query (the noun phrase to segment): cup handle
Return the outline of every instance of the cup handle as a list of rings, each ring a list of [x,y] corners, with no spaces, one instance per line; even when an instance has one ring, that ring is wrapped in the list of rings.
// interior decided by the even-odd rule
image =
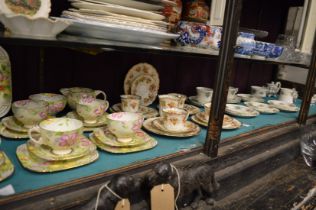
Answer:
[[[42,138],[38,138],[38,139],[33,137],[32,134],[33,133],[39,133],[40,135],[40,128],[37,126],[34,127],[28,130],[28,135],[31,141],[37,144],[43,144],[43,142]]]
[[[95,90],[94,92],[95,96],[96,97],[101,94],[102,96],[103,94],[104,100],[105,101],[107,97],[104,91],[99,90]]]

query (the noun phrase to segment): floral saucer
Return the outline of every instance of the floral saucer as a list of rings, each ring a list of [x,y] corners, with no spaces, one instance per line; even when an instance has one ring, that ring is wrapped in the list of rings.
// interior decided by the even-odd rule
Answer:
[[[83,129],[86,131],[93,131],[95,127],[96,128],[101,127],[105,125],[106,125],[107,121],[107,117],[108,113],[106,113],[99,118],[98,118],[96,123],[87,123],[83,122],[83,118],[76,113],[76,112],[73,111],[68,113],[67,114],[66,116],[70,118],[77,119],[82,121],[85,128]]]
[[[200,107],[204,107],[204,103],[201,102],[197,100],[197,96],[189,96],[188,99],[190,103],[196,106]]]
[[[230,104],[226,104],[226,108],[225,110],[228,114],[240,117],[255,117],[259,115],[260,113],[252,108],[246,107],[248,106],[238,105]]]
[[[144,132],[140,130],[139,132],[135,133],[136,134],[132,137],[132,141],[126,143],[120,142],[115,139],[117,139],[115,135],[110,132],[106,127],[102,128],[95,129],[93,133],[95,138],[104,144],[108,146],[115,147],[132,147],[139,146],[143,144],[148,143],[151,139],[151,137],[149,136]]]
[[[16,132],[20,132],[27,133],[29,129],[24,127],[22,123],[20,123],[16,120],[14,116],[8,116],[10,117],[6,117],[1,120],[3,125],[7,128],[11,130]]]
[[[172,133],[177,133],[175,134],[184,133],[195,131],[198,127],[196,124],[189,121],[185,121],[187,122],[185,123],[183,128],[176,131],[172,131],[167,129],[163,124],[163,122],[162,118],[156,118],[152,123],[154,127],[158,128],[160,130]]]
[[[231,130],[236,129],[241,127],[242,123],[236,119],[231,117],[227,115],[224,115],[223,123],[222,128],[224,130]],[[208,117],[205,116],[205,112],[201,112],[191,117],[192,121],[193,121],[205,127],[209,126],[208,125]]]
[[[242,102],[243,101],[250,102],[264,102],[264,99],[260,97],[255,96],[250,94],[237,94],[237,96],[241,97]]]
[[[200,110],[198,107],[197,107],[193,105],[188,104],[184,104],[184,108],[183,109],[187,111],[189,114],[189,115],[193,115],[201,111]]]
[[[0,155],[4,156],[3,157],[3,161],[1,165],[0,163],[0,182],[12,175],[14,171],[14,166],[10,160],[7,156],[3,151],[0,151]]]
[[[295,104],[291,104],[287,103],[277,100],[269,100],[268,103],[269,104],[278,109],[282,111],[289,112],[295,112],[299,111],[299,106],[298,108]]]
[[[280,112],[280,110],[276,108],[271,105],[265,104],[266,103],[252,102],[245,102],[244,104],[249,107],[253,108],[261,113],[266,114],[274,114]]]
[[[129,153],[142,151],[151,149],[155,147],[158,143],[154,138],[150,137],[149,136],[149,135],[145,133],[150,139],[148,142],[139,146],[131,147],[113,147],[106,145],[96,138],[92,132],[89,136],[90,140],[95,144],[97,145],[97,147],[105,151],[112,153]]]
[[[69,160],[73,159],[80,158],[91,153],[96,150],[96,146],[88,140],[85,136],[81,136],[80,141],[80,142],[77,147],[74,148],[71,153],[64,155],[57,155],[53,153],[51,148],[45,145],[39,145],[30,141],[26,143],[28,151],[34,155],[42,159],[53,161],[65,160]]]
[[[22,139],[27,138],[29,137],[27,133],[25,132],[18,132],[11,130],[7,128],[1,123],[0,124],[0,135],[7,138],[16,139]]]
[[[151,118],[146,120],[145,120],[143,124],[143,127],[147,130],[153,133],[166,136],[177,137],[189,137],[193,136],[198,135],[200,131],[200,127],[198,126],[196,126],[194,130],[189,132],[177,133],[171,132],[157,128],[154,124],[153,122],[157,119],[160,119],[158,118]]]
[[[138,112],[143,114],[143,115],[145,119],[154,117],[158,116],[159,113],[158,112],[156,109],[144,106],[140,106],[139,110]],[[122,112],[121,103],[117,103],[119,104],[116,104],[111,107],[111,111],[114,112]]]
[[[157,96],[159,88],[159,86],[157,86],[156,82],[151,76],[145,75],[140,75],[133,80],[131,86],[131,94],[141,96],[141,104],[145,106],[147,106],[153,103]]]
[[[97,160],[99,156],[98,152],[96,150],[93,152],[81,158],[72,159],[72,160],[50,161],[39,158],[33,155],[28,151],[27,146],[26,144],[19,145],[16,151],[17,156],[23,167],[35,172],[39,172],[43,173],[59,171],[65,170],[81,166],[86,165],[93,162]]]

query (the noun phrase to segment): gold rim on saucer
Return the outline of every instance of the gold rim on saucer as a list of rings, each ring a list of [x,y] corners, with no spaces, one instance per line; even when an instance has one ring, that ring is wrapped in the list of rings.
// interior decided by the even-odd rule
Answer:
[[[196,129],[194,131],[190,132],[179,133],[175,133],[164,131],[161,130],[157,128],[153,125],[153,121],[157,119],[158,117],[154,118],[151,118],[144,121],[143,126],[145,129],[153,133],[166,136],[177,137],[189,137],[194,136],[199,134],[201,129],[200,128],[199,126],[196,126]]]

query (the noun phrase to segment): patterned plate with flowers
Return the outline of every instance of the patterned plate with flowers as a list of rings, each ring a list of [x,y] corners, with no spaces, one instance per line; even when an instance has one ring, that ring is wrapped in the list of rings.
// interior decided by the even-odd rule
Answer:
[[[156,69],[151,65],[147,63],[140,63],[135,65],[128,71],[128,72],[125,77],[124,84],[124,93],[127,94],[131,94],[131,87],[132,83],[138,76],[143,75],[147,75],[151,77],[155,82],[155,84],[159,89],[159,82],[160,84],[159,76]]]
[[[227,115],[224,115],[223,123],[222,128],[224,130],[231,130],[236,129],[241,127],[242,123],[236,119],[231,117]],[[201,112],[191,117],[192,121],[193,121],[202,126],[207,127],[208,125],[208,117],[206,117],[204,112]]]
[[[274,114],[279,112],[280,110],[270,105],[264,103],[254,102],[245,102],[245,105],[249,107],[253,108],[261,113],[266,114]]]
[[[10,160],[7,156],[3,151],[0,151],[0,157],[4,158],[3,159],[2,164],[0,164],[0,182],[12,175],[14,171],[14,166]]]
[[[141,96],[141,104],[145,106],[147,106],[153,103],[157,96],[159,87],[156,84],[155,80],[151,79],[153,78],[147,75],[140,75],[132,82],[131,89],[131,94]]]
[[[152,122],[153,126],[154,126],[159,129],[163,131],[169,132],[172,133],[184,133],[191,132],[195,131],[199,129],[198,125],[196,125],[196,124],[189,121],[186,121],[183,128],[178,130],[173,131],[169,130],[164,127],[162,118],[158,118],[156,119]]]
[[[9,57],[6,51],[0,46],[0,117],[2,117],[7,114],[10,110],[12,101],[12,97],[11,72],[11,66]],[[0,0],[0,12],[1,10],[1,3],[2,1]]]
[[[95,129],[93,133],[95,138],[104,144],[108,146],[115,147],[132,147],[139,146],[146,143],[152,139],[149,135],[142,131],[141,130],[135,134],[132,138],[132,141],[125,143],[120,142],[115,139],[117,139],[115,135],[110,132],[106,127],[103,128]]]
[[[85,128],[84,130],[93,130],[93,128],[101,127],[102,126],[106,125],[107,121],[107,117],[108,113],[106,113],[99,118],[98,118],[96,123],[87,123],[83,122],[83,118],[76,113],[77,112],[71,111],[73,112],[68,112],[66,116],[70,118],[77,119],[82,121]]]
[[[39,158],[34,155],[31,154],[28,150],[26,144],[19,145],[16,151],[17,156],[23,167],[35,172],[45,173],[65,170],[81,166],[89,164],[97,160],[99,156],[97,150],[81,158],[74,159],[70,160],[50,161]]]
[[[9,14],[19,14],[29,16],[33,18],[43,17],[47,18],[50,12],[51,8],[51,1],[49,0],[0,0],[0,13]]]
[[[268,103],[274,107],[282,111],[289,112],[295,112],[299,111],[299,106],[298,108],[295,104],[291,104],[287,103],[277,100],[269,100]]]
[[[228,114],[240,117],[255,117],[259,115],[260,113],[252,108],[247,107],[242,105],[226,104],[226,108],[225,110]]]
[[[0,135],[7,138],[14,139],[24,139],[29,137],[27,132],[18,132],[11,130],[7,128],[1,123],[0,124]]]
[[[146,120],[145,120],[143,124],[143,127],[147,130],[153,133],[166,136],[177,137],[189,137],[194,136],[199,134],[200,130],[199,126],[196,127],[196,129],[190,132],[176,133],[165,131],[160,129],[154,126],[153,121],[159,118],[151,118]]]
[[[94,137],[93,133],[92,132],[89,136],[90,140],[95,144],[101,149],[108,152],[113,153],[129,153],[138,152],[151,149],[155,147],[158,143],[156,140],[150,137],[150,141],[149,141],[146,143],[139,146],[131,147],[114,147],[108,146],[102,143],[101,141]]]
[[[154,117],[158,116],[159,113],[158,112],[156,109],[144,106],[140,106],[138,113],[144,114],[143,115],[145,119]],[[117,104],[116,104],[111,107],[111,111],[114,112],[122,112],[121,104],[119,103]]]
[[[80,158],[91,153],[96,150],[96,146],[91,142],[84,136],[80,136],[80,143],[74,148],[73,148],[71,153],[63,155],[57,155],[53,153],[51,148],[45,145],[41,145],[34,143],[31,140],[26,143],[28,151],[38,157],[42,159],[54,161],[61,160],[69,160],[73,159]]]
[[[29,129],[24,127],[22,124],[23,123],[20,123],[16,120],[14,116],[10,116],[3,118],[1,121],[4,126],[9,129],[16,132],[20,132],[24,133],[28,132]]]

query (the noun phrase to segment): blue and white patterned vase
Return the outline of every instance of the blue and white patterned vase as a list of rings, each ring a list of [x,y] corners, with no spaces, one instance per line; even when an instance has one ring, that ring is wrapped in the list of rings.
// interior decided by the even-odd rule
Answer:
[[[259,56],[267,58],[275,59],[281,56],[283,51],[283,47],[276,45],[272,43],[263,42],[259,41],[256,41],[256,44],[254,49],[253,50],[253,55]]]
[[[254,39],[255,37],[255,35],[251,33],[239,32],[236,42],[235,53],[242,55],[244,55],[248,56],[252,55],[253,51],[253,50],[255,47],[256,43]]]

